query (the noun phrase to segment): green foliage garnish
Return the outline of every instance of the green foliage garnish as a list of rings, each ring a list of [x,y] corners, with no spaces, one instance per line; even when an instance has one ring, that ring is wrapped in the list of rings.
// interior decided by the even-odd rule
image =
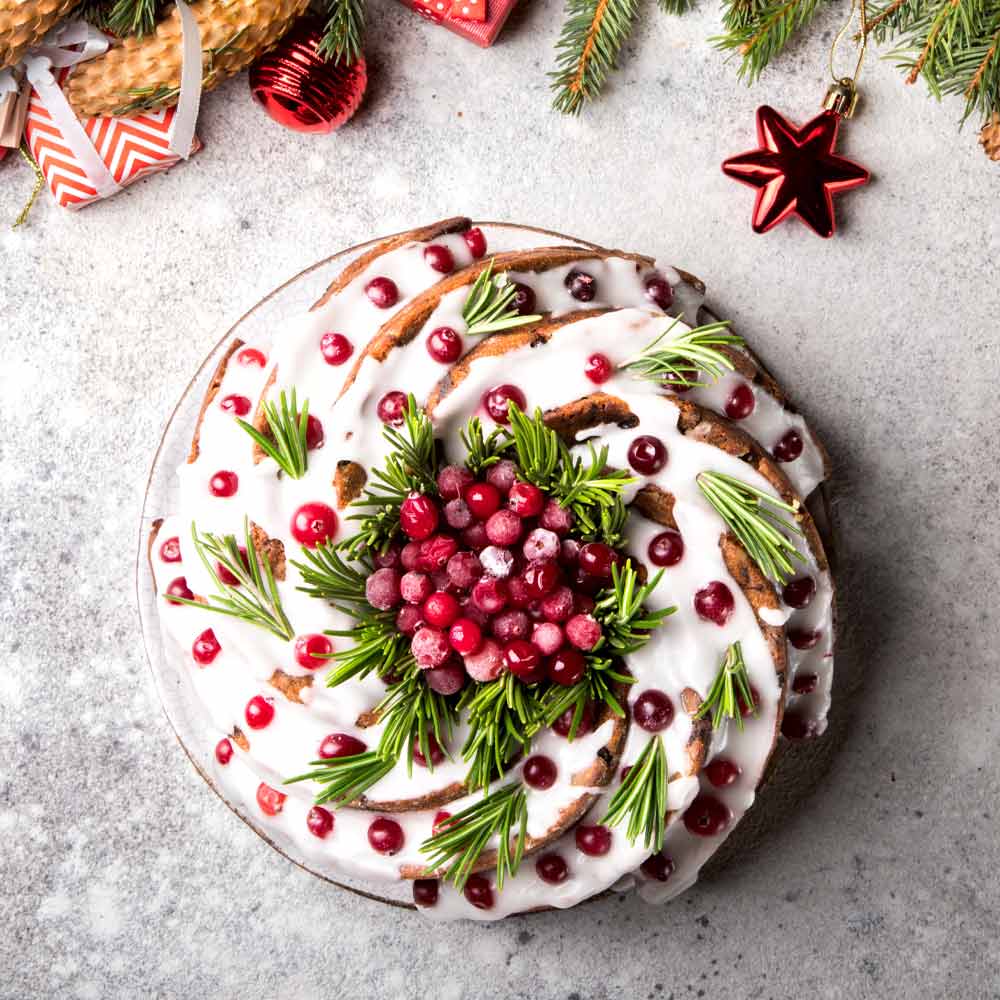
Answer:
[[[647,743],[639,757],[611,798],[606,815],[601,821],[604,825],[617,826],[627,818],[626,836],[633,844],[639,836],[643,837],[644,846],[657,853],[662,849],[666,819],[668,774],[666,755],[660,735],[656,735]]]
[[[508,431],[502,427],[495,427],[489,435],[485,435],[480,417],[472,417],[460,432],[460,437],[466,452],[465,466],[474,475],[479,475],[482,471],[497,463],[511,451],[513,442]]]
[[[675,606],[649,611],[643,605],[654,592],[664,574],[662,569],[648,583],[640,584],[639,575],[629,558],[622,566],[612,564],[612,586],[603,590],[597,595],[593,615],[602,626],[603,635],[592,653],[607,651],[618,658],[639,651],[649,640],[652,632],[677,610]]]
[[[729,321],[718,322],[694,328],[672,336],[673,331],[681,321],[675,318],[669,326],[634,358],[622,364],[620,368],[633,372],[636,377],[679,388],[692,387],[707,384],[695,380],[695,376],[703,371],[714,382],[726,372],[735,369],[732,361],[716,348],[725,345],[742,346],[744,342],[739,336],[723,332],[730,327]]]
[[[711,713],[713,729],[718,729],[723,721],[734,718],[739,728],[743,728],[741,705],[752,707],[752,711],[756,714],[756,708],[750,687],[748,674],[740,643],[735,641],[728,649],[723,662],[705,698],[695,714],[694,719],[700,719]]]
[[[271,435],[265,435],[251,424],[241,419],[237,420],[238,425],[253,439],[263,452],[273,459],[288,476],[297,479],[304,475],[308,466],[307,449],[308,400],[304,401],[300,412],[297,407],[296,390],[292,388],[289,400],[284,390],[280,391],[278,404],[271,401],[263,402],[262,409]]]
[[[321,5],[327,17],[323,36],[318,49],[319,54],[336,65],[342,62],[351,66],[361,55],[365,28],[366,8],[365,0],[323,0]]]
[[[328,635],[351,640],[348,644],[336,650],[331,658],[334,667],[327,676],[327,685],[333,688],[352,678],[362,679],[372,673],[382,678],[399,675],[401,671],[411,669],[415,664],[410,649],[410,640],[397,629],[395,611],[376,611],[366,604],[364,608],[351,613],[356,616],[354,625],[349,629],[327,631]]]
[[[366,556],[359,557],[355,565],[344,560],[338,551],[336,544],[328,540],[312,548],[302,546],[302,552],[305,562],[291,561],[301,574],[305,585],[296,588],[312,597],[328,601],[351,614],[356,613],[358,605],[366,604],[366,579],[373,571],[373,566]],[[351,607],[342,608],[345,604]]]
[[[541,315],[521,315],[514,304],[516,289],[506,274],[494,275],[492,258],[473,284],[463,307],[462,313],[470,335],[479,335],[511,329],[541,319]]]

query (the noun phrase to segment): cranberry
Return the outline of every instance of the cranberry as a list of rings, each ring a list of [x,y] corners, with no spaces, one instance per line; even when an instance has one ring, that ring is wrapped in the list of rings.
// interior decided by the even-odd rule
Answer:
[[[392,390],[384,395],[377,404],[377,415],[384,424],[396,427],[403,425],[408,403],[406,395],[398,390]]]
[[[570,294],[575,299],[582,302],[590,302],[595,298],[597,289],[596,280],[591,274],[573,268],[566,276],[564,283]]]
[[[451,594],[439,591],[430,595],[423,604],[423,613],[426,621],[431,625],[438,628],[447,628],[455,621],[459,613],[458,601]]]
[[[486,472],[486,481],[497,489],[499,493],[506,496],[517,480],[517,466],[511,459],[502,459],[488,468]]]
[[[550,680],[558,684],[568,687],[578,682],[584,675],[586,667],[586,661],[580,652],[570,647],[565,647],[553,656],[549,661],[547,667],[547,673]]]
[[[601,542],[588,542],[579,548],[578,559],[578,565],[586,575],[600,579],[610,579],[612,575],[612,566],[618,562],[618,556],[609,546]]]
[[[466,675],[461,664],[450,662],[440,667],[427,670],[424,675],[429,688],[439,694],[444,695],[450,695],[459,691],[465,684]]]
[[[714,836],[724,831],[731,821],[732,815],[728,807],[714,797],[706,794],[699,794],[688,808],[684,814],[684,823],[688,830],[693,834],[704,836]]]
[[[818,683],[818,677],[815,673],[797,675],[794,679],[792,685],[793,692],[797,694],[808,694],[812,693],[816,690]]]
[[[533,289],[527,285],[519,282],[511,282],[511,285],[514,289],[514,295],[512,299],[512,304],[519,315],[525,316],[530,314],[534,314],[536,303],[536,295]]]
[[[515,576],[510,578],[508,585],[508,598],[511,605],[517,608],[529,608],[536,600],[522,576]]]
[[[803,441],[801,436],[795,429],[789,429],[773,446],[772,453],[779,462],[786,463],[794,461],[803,453]]]
[[[717,626],[724,626],[731,616],[735,608],[735,602],[732,592],[726,584],[720,581],[712,581],[695,593],[693,602],[695,611],[702,620],[714,622]]]
[[[424,258],[428,265],[435,271],[444,274],[449,274],[454,270],[455,262],[451,250],[446,246],[439,244],[429,244],[423,251]]]
[[[463,233],[463,238],[473,258],[478,259],[482,258],[487,252],[487,244],[485,236],[479,227],[473,227]]]
[[[479,626],[471,619],[463,617],[456,620],[451,626],[449,633],[449,643],[455,651],[462,655],[470,654],[478,650],[482,642],[482,632]]]
[[[560,584],[561,574],[557,564],[553,561],[532,562],[524,571],[522,577],[531,598],[536,600],[543,598],[552,592]]]
[[[165,592],[166,600],[170,603],[175,604],[179,604],[182,602],[176,598],[187,600],[193,600],[194,596],[193,592],[189,588],[185,577],[178,577],[171,582],[167,587]]]
[[[358,756],[367,750],[367,745],[361,740],[349,734],[343,733],[333,733],[326,736],[321,743],[317,752],[320,759],[329,759]]]
[[[786,712],[782,721],[781,732],[788,740],[804,740],[814,738],[818,732],[818,725],[815,719],[810,718],[800,712]]]
[[[213,630],[209,628],[202,632],[194,641],[192,648],[192,656],[199,665],[206,666],[212,663],[221,651],[221,646]]]
[[[741,383],[734,388],[727,400],[724,407],[726,416],[733,420],[739,420],[747,418],[753,411],[755,407],[755,398],[752,388],[746,383]]]
[[[550,788],[555,782],[557,775],[557,768],[555,763],[550,757],[543,755],[534,755],[525,762],[523,769],[523,779],[526,784],[535,789],[544,790]]]
[[[649,544],[647,551],[650,560],[654,565],[665,567],[676,565],[684,555],[684,546],[683,539],[679,532],[668,529],[655,536]]]
[[[751,684],[750,689],[751,702],[747,703],[741,691],[737,691],[737,701],[742,719],[756,714],[761,701],[760,696],[756,689]]]
[[[657,437],[650,435],[640,435],[633,440],[628,450],[628,461],[633,469],[643,475],[652,475],[661,470],[667,461],[667,451],[662,441]]]
[[[521,536],[523,529],[521,520],[513,511],[502,509],[497,511],[488,518],[485,525],[487,538],[495,545],[502,546],[512,546]]]
[[[381,610],[388,610],[398,605],[402,599],[400,583],[401,579],[399,572],[391,568],[383,568],[374,571],[367,579],[365,583],[366,600],[372,607]]]
[[[543,855],[537,859],[535,865],[536,873],[541,880],[549,884],[559,884],[566,880],[569,874],[569,869],[567,863],[559,854],[549,853]]]
[[[430,755],[430,762],[431,766],[437,766],[445,759],[445,755],[432,732],[427,734],[428,751]],[[428,760],[425,756],[421,747],[419,738],[415,738],[412,747],[413,758],[420,767],[428,767]]]
[[[458,552],[458,541],[449,535],[435,534],[424,540],[421,544],[418,566],[426,572],[436,573],[444,570],[450,559]],[[447,579],[445,575],[443,583],[447,584]]]
[[[162,544],[159,551],[161,560],[166,563],[181,562],[181,556],[179,538],[174,536],[165,540]]]
[[[487,910],[492,908],[494,904],[494,897],[492,888],[487,878],[481,875],[476,874],[469,877],[464,888],[464,896],[469,903],[478,909]]]
[[[573,609],[575,613],[582,614],[591,614],[595,607],[595,603],[592,597],[583,593],[576,592],[573,596],[574,604]]]
[[[424,621],[421,609],[417,606],[407,604],[400,608],[396,617],[396,627],[404,635],[411,636],[416,632],[418,628],[426,624]]]
[[[661,384],[663,389],[678,394],[684,394],[688,392],[696,385],[701,384],[699,380],[701,374],[698,368],[680,365],[670,374],[665,377]]]
[[[369,843],[374,850],[382,854],[393,855],[402,849],[405,840],[403,830],[399,823],[394,820],[384,817],[379,817],[370,824],[367,833]]]
[[[814,648],[820,640],[822,634],[819,630],[803,629],[797,629],[789,629],[787,635],[789,641],[794,648],[801,650],[808,650]]]
[[[590,614],[578,614],[570,618],[565,625],[565,631],[568,641],[574,646],[584,651],[592,651],[602,637],[602,629],[600,623]]]
[[[485,577],[477,582],[471,591],[471,598],[473,605],[486,614],[495,614],[503,609],[507,602],[507,589],[504,581],[490,577]]]
[[[496,487],[489,483],[473,483],[465,487],[462,496],[476,520],[485,521],[500,508],[500,494]]]
[[[742,772],[741,768],[735,763],[725,758],[716,758],[707,764],[704,769],[705,776],[713,786],[720,788],[732,785],[738,778]]]
[[[216,572],[221,582],[226,585],[235,587],[240,585],[239,578],[226,567],[217,561],[215,565]],[[238,546],[241,560],[244,567],[249,574],[249,562],[247,550],[244,546]]]
[[[461,498],[466,487],[473,483],[474,479],[471,472],[463,466],[455,465],[446,465],[439,471],[437,478],[437,484],[439,495],[446,500]]]
[[[321,352],[326,363],[333,366],[343,365],[351,356],[354,349],[350,340],[342,334],[334,332],[327,332],[322,335],[320,343]]]
[[[411,571],[406,573],[401,577],[399,587],[403,600],[410,604],[422,604],[432,593],[433,586],[429,576],[423,572]]]
[[[468,528],[473,522],[472,512],[464,500],[460,499],[454,499],[446,502],[444,509],[444,515],[445,521],[450,528],[457,530]]]
[[[323,445],[325,438],[322,422],[312,414],[307,414],[306,442],[307,450],[314,450],[319,448]]]
[[[313,633],[300,636],[295,640],[295,658],[297,663],[305,669],[316,670],[329,664],[328,656],[333,652],[332,642],[325,635]]]
[[[415,905],[423,907],[430,907],[437,904],[439,893],[439,883],[437,879],[427,878],[414,880],[412,888],[412,895]]]
[[[224,766],[228,764],[234,753],[232,744],[228,738],[223,738],[217,744],[215,748],[215,756],[219,764]]]
[[[299,507],[294,514],[291,523],[291,533],[296,540],[305,547],[312,548],[327,541],[335,535],[338,527],[338,520],[336,512],[326,504],[319,502],[310,502]]]
[[[572,616],[574,608],[573,592],[567,586],[559,586],[542,599],[541,610],[544,617],[548,622],[564,622]]]
[[[269,816],[275,816],[282,812],[285,800],[288,796],[262,782],[259,785],[256,794],[257,802],[263,813]]]
[[[517,677],[527,683],[532,683],[540,678],[541,657],[537,649],[529,642],[521,637],[508,642],[504,650],[504,661],[508,669]]]
[[[428,337],[426,342],[428,353],[433,360],[443,364],[450,364],[457,360],[462,353],[463,343],[461,336],[453,328],[442,326],[433,330]]]
[[[410,493],[402,503],[400,509],[400,525],[404,533],[411,539],[419,541],[429,538],[437,528],[439,521],[438,508],[430,498],[418,493]]]
[[[564,642],[564,634],[559,625],[552,622],[543,622],[535,625],[531,637],[532,644],[543,655],[550,656],[556,653],[562,646]]]
[[[574,567],[578,564],[579,551],[581,547],[580,543],[573,539],[563,539],[560,548],[559,560],[562,565],[570,567]]]
[[[237,358],[238,363],[245,367],[265,367],[267,360],[266,355],[259,350],[252,348],[245,348],[238,353]]]
[[[439,810],[435,815],[431,830],[432,836],[436,836],[444,830],[448,826],[448,821],[452,818],[452,814],[444,810]]]
[[[644,288],[646,298],[664,311],[668,310],[672,304],[674,296],[671,284],[662,275],[654,274],[645,279]]]
[[[530,621],[528,615],[522,610],[507,610],[495,616],[491,624],[493,635],[501,642],[509,642],[524,639],[528,636],[530,628]]]
[[[313,806],[307,815],[306,825],[309,830],[313,835],[320,839],[324,838],[333,830],[335,821],[334,815],[326,809],[320,806]]]
[[[660,853],[649,856],[640,866],[640,869],[645,876],[650,879],[662,882],[666,882],[675,869],[674,861]]]
[[[803,577],[791,581],[784,586],[782,593],[783,600],[788,606],[798,609],[806,607],[812,600],[816,592],[816,583],[812,577]]]
[[[545,504],[545,497],[542,491],[535,485],[523,482],[515,482],[510,488],[507,505],[517,516],[523,518],[536,517],[541,513]]]
[[[272,699],[257,695],[249,700],[245,709],[245,718],[248,725],[253,729],[262,729],[271,723],[275,714],[274,704]]]
[[[583,853],[592,856],[602,856],[608,853],[611,847],[612,839],[611,831],[607,827],[600,825],[577,825],[575,832],[575,838],[577,849]]]
[[[411,651],[419,667],[426,669],[442,666],[449,658],[451,651],[446,635],[439,628],[425,627],[416,632],[411,641]]]
[[[471,552],[463,551],[456,553],[449,558],[446,567],[447,576],[452,584],[462,590],[470,590],[483,573],[483,567],[479,557]]]
[[[392,568],[397,567],[400,563],[400,550],[398,546],[393,545],[388,547],[384,552],[375,552],[373,556],[373,560],[376,566],[380,568]]]
[[[558,735],[568,739],[571,730],[575,712],[575,706],[571,706],[553,723],[551,728]],[[574,736],[579,737],[587,734],[592,730],[594,722],[594,713],[592,705],[586,704],[577,725]]]
[[[498,423],[505,425],[509,423],[508,403],[512,402],[523,411],[526,407],[526,399],[522,391],[514,385],[508,384],[501,384],[489,390],[484,394],[482,402],[488,414]]]
[[[239,480],[237,474],[231,471],[221,470],[215,473],[210,479],[209,484],[209,489],[212,495],[221,498],[227,498],[232,496],[237,492]]]
[[[609,358],[602,353],[594,353],[587,360],[584,371],[587,378],[596,385],[600,385],[606,382],[611,376],[613,372],[613,366]]]
[[[419,566],[420,546],[420,542],[412,541],[404,545],[400,552],[400,563],[404,570],[410,571],[417,570]]]
[[[554,532],[557,536],[567,534],[573,526],[573,516],[571,512],[561,507],[557,501],[549,499],[546,503],[541,515],[539,522],[542,528]]]
[[[220,410],[238,417],[244,417],[250,412],[251,406],[251,400],[245,396],[235,394],[231,394],[224,397],[220,402]]]
[[[673,719],[674,711],[671,700],[665,692],[657,689],[646,689],[636,700],[632,708],[633,719],[641,728],[651,732],[658,732],[668,727]]]
[[[381,309],[392,308],[399,300],[399,291],[397,285],[389,278],[380,276],[373,279],[366,284],[365,293],[369,300],[377,307]]]
[[[498,643],[492,639],[485,639],[475,653],[465,655],[464,661],[466,671],[475,681],[486,682],[493,681],[502,673],[504,665],[504,656]]]

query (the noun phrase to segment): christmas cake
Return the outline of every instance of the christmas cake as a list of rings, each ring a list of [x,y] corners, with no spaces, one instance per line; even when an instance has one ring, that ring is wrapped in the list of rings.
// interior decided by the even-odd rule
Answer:
[[[152,526],[149,553],[164,641],[216,731],[212,783],[271,842],[322,875],[415,907],[429,917],[495,919],[516,912],[574,905],[607,890],[634,887],[654,902],[685,889],[749,808],[779,740],[816,737],[824,731],[832,681],[833,581],[807,501],[828,475],[826,452],[739,335],[707,310],[699,280],[644,256],[586,245],[528,246],[502,229],[458,218],[382,240],[348,265],[309,314],[275,329],[266,343],[232,343],[210,380],[179,480],[178,508]]]

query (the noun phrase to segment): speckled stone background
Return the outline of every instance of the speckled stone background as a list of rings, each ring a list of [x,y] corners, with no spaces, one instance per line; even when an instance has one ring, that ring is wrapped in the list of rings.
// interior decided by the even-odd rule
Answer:
[[[987,163],[970,130],[956,134],[957,105],[936,106],[877,60],[868,65],[864,109],[845,131],[845,150],[872,168],[875,183],[840,200],[841,233],[828,243],[793,225],[758,238],[749,229],[752,193],[722,177],[719,161],[753,144],[753,108],[765,101],[803,120],[819,105],[833,16],[749,92],[704,40],[718,28],[714,3],[680,20],[648,13],[605,100],[578,122],[549,113],[545,76],[561,13],[555,0],[526,0],[496,47],[484,52],[384,0],[372,12],[370,96],[354,123],[329,139],[298,137],[272,124],[250,104],[244,77],[206,98],[199,130],[208,148],[188,164],[75,215],[41,199],[27,228],[0,234],[2,659],[0,673],[0,993],[4,998],[454,998],[1000,997],[999,685],[995,601],[1000,585],[997,406],[1000,317],[1000,167]],[[172,405],[219,334],[267,291],[315,260],[367,237],[453,213],[529,222],[659,254],[704,276],[721,311],[733,317],[800,399],[837,458],[846,630],[839,662],[861,685],[840,703],[820,787],[780,814],[763,841],[666,909],[620,899],[491,926],[438,926],[335,890],[286,863],[226,810],[187,764],[157,703],[141,645],[133,591],[138,519],[149,462]],[[0,169],[0,221],[16,216],[30,180],[11,158]]]

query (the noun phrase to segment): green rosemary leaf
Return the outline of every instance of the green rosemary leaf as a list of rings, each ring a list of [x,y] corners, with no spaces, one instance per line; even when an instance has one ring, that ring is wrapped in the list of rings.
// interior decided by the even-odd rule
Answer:
[[[636,357],[622,364],[620,368],[633,372],[636,377],[679,388],[692,387],[707,384],[695,380],[695,374],[703,372],[714,382],[726,372],[735,369],[731,359],[715,348],[726,345],[741,347],[744,342],[740,336],[723,332],[730,327],[729,321],[717,322],[672,335],[680,320],[675,318],[662,334],[649,343]]]
[[[291,478],[299,479],[305,474],[308,463],[307,452],[308,400],[304,401],[301,411],[297,409],[296,391],[293,387],[289,400],[284,390],[280,392],[278,404],[267,400],[261,405],[271,434],[265,435],[251,424],[241,419],[237,420],[238,425],[251,436],[258,446]]]
[[[656,735],[647,744],[612,797],[606,814],[600,822],[615,827],[627,819],[626,835],[632,844],[642,835],[645,848],[658,852],[662,849],[666,819],[668,774],[666,755],[660,735]]]
[[[313,548],[302,547],[303,562],[291,560],[291,564],[297,568],[302,576],[305,585],[296,588],[310,596],[336,604],[361,605],[366,603],[365,587],[367,578],[373,571],[373,565],[367,556],[360,557],[355,566],[342,558],[335,543],[328,540]]]
[[[460,437],[466,453],[465,465],[469,471],[476,475],[498,462],[511,450],[513,444],[510,434],[505,428],[497,427],[486,436],[479,417],[472,417],[460,432]]]
[[[333,666],[327,677],[327,686],[335,687],[352,678],[362,679],[373,673],[382,678],[396,676],[416,665],[410,650],[410,640],[396,628],[396,614],[392,611],[377,611],[367,608],[362,617],[357,618],[353,627],[341,630],[328,630],[328,635],[349,639],[349,643],[335,651],[331,658]],[[356,615],[358,610],[342,608],[349,614]]]
[[[602,636],[592,653],[605,651],[618,658],[638,651],[649,641],[652,631],[662,625],[666,619],[678,609],[674,606],[650,611],[645,608],[645,604],[655,590],[663,575],[662,569],[648,583],[640,584],[639,575],[629,558],[622,566],[612,564],[612,586],[599,592],[595,600],[594,616],[602,626]]]
[[[462,311],[469,335],[480,335],[502,331],[540,320],[542,315],[520,315],[514,302],[517,290],[506,274],[493,275],[493,260],[491,259],[485,269],[481,271],[471,288]]]
[[[743,727],[742,706],[753,706],[752,710],[756,715],[756,708],[750,687],[747,669],[743,656],[740,642],[734,642],[728,649],[722,664],[706,696],[694,717],[700,719],[711,713],[713,729],[718,729],[725,720],[734,719],[741,730]]]
[[[317,805],[332,803],[337,806],[356,800],[366,791],[389,773],[396,766],[396,760],[384,757],[377,751],[366,751],[360,755],[310,761],[312,770],[285,780],[284,784],[292,784],[308,780],[315,781],[323,786],[314,798]]]

